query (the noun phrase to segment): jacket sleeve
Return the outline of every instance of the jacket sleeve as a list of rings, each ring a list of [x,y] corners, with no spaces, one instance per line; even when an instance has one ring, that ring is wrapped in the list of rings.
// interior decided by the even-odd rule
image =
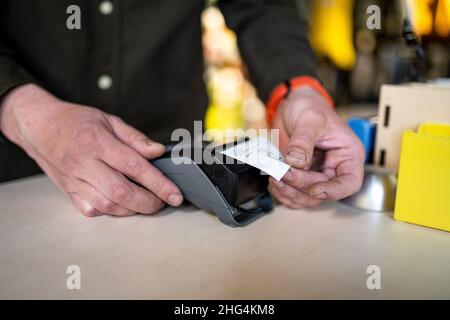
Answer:
[[[2,29],[4,28],[0,25],[0,107],[3,99],[10,90],[19,85],[32,82],[37,83],[33,76],[26,71],[20,64],[16,54],[7,40]],[[2,133],[0,129],[0,144],[7,142],[7,139]],[[1,3],[0,5],[0,11],[1,9]]]
[[[26,83],[33,82],[37,82],[34,77],[21,66],[19,59],[16,53],[13,49],[6,37],[0,25],[0,103],[8,91],[17,86]]]
[[[222,0],[217,3],[225,18],[227,24],[237,35],[240,52],[249,70],[251,80],[257,89],[261,99],[266,102],[272,91],[277,85],[295,77],[304,76],[317,77],[316,71],[317,63],[308,40],[308,27],[306,22],[300,20],[295,3],[291,0]]]

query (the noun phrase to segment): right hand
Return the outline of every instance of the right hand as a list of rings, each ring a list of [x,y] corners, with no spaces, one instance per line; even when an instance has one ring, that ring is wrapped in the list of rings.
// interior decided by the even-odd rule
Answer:
[[[150,140],[142,133],[128,125],[119,118],[94,108],[61,101],[43,89],[33,84],[25,84],[11,91],[4,99],[0,109],[0,128],[6,137],[24,149],[39,165],[48,176],[63,190],[67,193],[77,208],[86,216],[106,214],[125,216],[136,213],[149,214],[154,213],[163,207],[165,202],[173,206],[181,205],[183,199],[180,190],[158,170],[146,160],[158,157],[165,152],[164,146]],[[139,185],[129,180],[136,181]]]

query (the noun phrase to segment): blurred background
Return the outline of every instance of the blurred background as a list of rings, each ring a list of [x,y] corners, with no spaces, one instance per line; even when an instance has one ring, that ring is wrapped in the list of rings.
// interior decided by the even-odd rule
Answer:
[[[308,22],[310,29],[310,42],[320,62],[319,71],[320,79],[334,99],[338,112],[344,115],[357,109],[360,116],[376,115],[380,85],[386,83],[395,84],[416,81],[426,81],[447,82],[450,74],[450,0],[296,0],[299,16]],[[226,129],[245,128],[261,128],[266,127],[264,102],[260,101],[248,79],[245,66],[240,57],[235,34],[226,27],[223,16],[214,5],[215,1],[211,0],[202,17],[204,53],[206,62],[205,80],[207,84],[210,102],[205,121],[206,129],[217,129],[215,139],[222,139]],[[375,6],[380,9],[380,27],[372,30],[367,27],[367,21],[374,12],[367,10]],[[406,25],[405,18],[409,21]]]

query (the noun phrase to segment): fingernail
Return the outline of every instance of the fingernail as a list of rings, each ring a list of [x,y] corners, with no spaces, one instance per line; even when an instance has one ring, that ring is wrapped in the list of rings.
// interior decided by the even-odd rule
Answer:
[[[147,140],[146,145],[151,148],[163,148],[165,149],[164,145],[161,144],[150,140]]]
[[[328,196],[327,192],[323,191],[319,191],[321,192],[318,192],[310,195],[319,199],[320,199],[324,200],[328,198]]]
[[[305,165],[307,160],[306,155],[300,152],[296,151],[291,151],[287,154],[286,158],[286,162],[291,164],[293,165],[297,165],[301,166]]]
[[[293,178],[293,174],[290,169],[286,172],[286,173],[283,178],[284,179],[287,181],[291,181]]]
[[[171,194],[168,198],[168,201],[171,206],[178,206],[182,203],[183,199],[182,195],[178,193],[173,193],[175,194]]]

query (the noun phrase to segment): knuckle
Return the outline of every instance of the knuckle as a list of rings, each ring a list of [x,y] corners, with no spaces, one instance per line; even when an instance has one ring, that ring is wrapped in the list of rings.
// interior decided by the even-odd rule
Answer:
[[[280,190],[284,196],[285,196],[292,199],[296,199],[296,198],[299,194],[298,192],[292,189],[289,189],[285,187],[282,187]]]
[[[153,214],[157,212],[164,206],[164,202],[160,199],[156,197],[154,197],[148,207],[148,208],[145,213],[148,214]]]
[[[75,129],[74,134],[76,140],[78,144],[79,145],[85,147],[91,147],[96,146],[98,141],[98,137],[97,130],[94,125],[87,125],[83,127],[78,129]]]
[[[150,190],[154,192],[155,193],[162,194],[169,193],[169,191],[164,182],[163,178],[159,178],[159,177],[153,179],[150,184]]]
[[[299,147],[301,148],[305,151],[312,151],[312,150],[314,147],[314,143],[311,138],[304,134],[300,134],[302,135],[297,135],[292,137],[291,140],[291,146],[295,147]],[[306,146],[307,150],[304,150]]]
[[[61,164],[64,169],[72,171],[79,167],[80,163],[80,159],[75,156],[69,153],[65,153],[62,157],[61,160]]]
[[[300,190],[304,190],[306,188],[310,185],[311,185],[311,177],[310,179],[309,175],[301,175],[297,173],[293,175],[295,176],[294,177],[293,181],[294,187],[295,187]]]
[[[107,200],[104,200],[99,203],[99,208],[97,209],[103,213],[107,214],[111,213],[116,209],[116,205],[111,201]]]
[[[140,175],[142,171],[142,162],[137,159],[131,159],[133,160],[128,160],[125,164],[125,170],[127,175],[132,177],[136,177]]]
[[[115,115],[109,114],[106,116],[113,121],[119,122],[121,123],[124,121],[119,117]]]
[[[138,132],[131,132],[129,135],[129,141],[131,141],[133,145],[145,139],[145,137],[142,133]]]
[[[120,203],[125,201],[129,198],[130,194],[130,190],[124,185],[121,183],[116,183],[118,184],[113,184],[111,187],[111,197],[114,202]]]
[[[96,209],[94,208],[91,208],[83,210],[81,212],[84,216],[92,218],[92,217],[96,217],[98,214]]]

